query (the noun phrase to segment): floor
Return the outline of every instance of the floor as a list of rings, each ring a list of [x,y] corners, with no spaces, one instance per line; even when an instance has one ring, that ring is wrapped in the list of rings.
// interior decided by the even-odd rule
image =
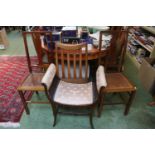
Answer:
[[[138,77],[138,71],[131,60],[126,56],[124,67],[124,74],[136,85],[137,89],[137,93],[135,99],[128,115],[126,116],[123,115],[124,105],[107,105],[103,108],[102,115],[99,119],[95,114],[93,121],[96,129],[150,129],[155,128],[155,107],[151,107],[146,104],[152,100],[152,98],[142,87]],[[51,108],[49,104],[36,104],[30,103],[29,105],[30,111],[30,115],[28,115],[24,112],[20,122],[20,128],[23,129],[28,128],[32,129],[36,128],[40,128],[49,129],[54,127],[52,126],[53,118]],[[57,124],[53,129],[90,129],[89,121],[88,117],[84,116],[78,116],[62,115],[58,115]],[[9,48],[6,50],[0,50],[0,55],[11,55],[9,56],[18,55],[25,55],[24,46],[21,32],[15,31],[8,33],[8,36],[10,44]],[[35,93],[32,98],[33,101],[42,100],[47,100],[47,99],[44,93],[40,93],[38,97]],[[35,55],[35,51],[30,37],[29,39],[31,55]],[[116,96],[108,96],[109,98],[113,97],[114,100]]]

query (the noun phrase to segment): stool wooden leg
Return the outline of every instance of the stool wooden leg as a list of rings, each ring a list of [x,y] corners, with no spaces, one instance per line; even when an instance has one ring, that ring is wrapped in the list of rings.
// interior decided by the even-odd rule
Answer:
[[[29,108],[28,108],[24,95],[22,91],[18,91],[24,106],[26,113],[26,114],[30,114]]]
[[[132,91],[131,93],[128,101],[125,108],[124,115],[127,115],[129,111],[131,105],[135,96],[136,92],[137,91]]]

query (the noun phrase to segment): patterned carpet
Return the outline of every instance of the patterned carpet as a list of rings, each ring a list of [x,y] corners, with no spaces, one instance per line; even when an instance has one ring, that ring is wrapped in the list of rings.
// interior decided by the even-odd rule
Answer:
[[[0,122],[19,122],[23,112],[24,108],[19,95],[17,91],[17,88],[18,86],[24,78],[28,75],[29,71],[28,70],[26,57],[22,56],[16,56],[18,57],[12,56],[14,57],[1,56],[0,59]],[[36,63],[37,60],[36,57],[32,57],[31,61]],[[27,97],[31,94],[28,92],[25,97]]]

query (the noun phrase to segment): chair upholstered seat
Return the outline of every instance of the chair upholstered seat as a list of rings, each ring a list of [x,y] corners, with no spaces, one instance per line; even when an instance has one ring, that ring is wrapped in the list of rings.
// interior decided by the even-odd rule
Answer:
[[[93,86],[92,82],[82,84],[70,83],[60,80],[60,81],[57,87],[54,97],[54,102],[56,102],[60,104],[70,105],[79,106],[85,105],[89,105],[93,104],[94,93],[93,92]]]

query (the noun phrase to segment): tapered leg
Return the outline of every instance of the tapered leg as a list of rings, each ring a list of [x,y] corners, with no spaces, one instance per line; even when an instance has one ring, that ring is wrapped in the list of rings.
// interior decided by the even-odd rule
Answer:
[[[89,116],[90,124],[92,129],[94,129],[93,120],[93,111],[92,111]]]
[[[98,107],[98,117],[102,116],[101,115],[101,114],[103,108],[103,106],[104,102],[103,104],[104,96],[103,94],[101,95],[100,96]]]
[[[126,105],[124,113],[124,115],[127,115],[129,112],[130,107],[132,103],[136,93],[136,91],[132,91],[134,92],[131,92],[128,102]]]
[[[54,117],[53,128],[56,124],[57,114],[54,114]]]
[[[18,91],[24,106],[24,108],[26,112],[26,114],[30,114],[30,112],[25,99],[24,95],[22,91]]]
[[[53,127],[56,125],[57,115],[58,111],[58,107],[57,106],[56,110],[53,111],[54,118]]]

